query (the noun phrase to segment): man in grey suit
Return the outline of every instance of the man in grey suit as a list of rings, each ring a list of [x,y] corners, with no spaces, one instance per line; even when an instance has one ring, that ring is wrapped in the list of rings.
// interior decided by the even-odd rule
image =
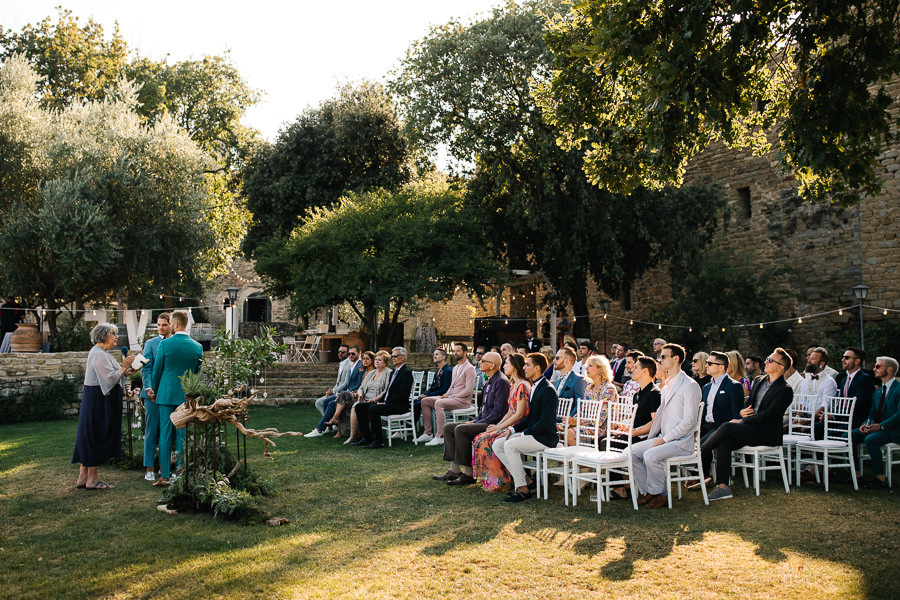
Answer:
[[[701,398],[701,390],[698,384],[681,370],[681,365],[686,355],[684,348],[677,344],[668,343],[662,346],[660,364],[668,376],[662,392],[661,404],[652,423],[647,439],[632,446],[632,465],[637,489],[644,494],[638,504],[651,508],[658,508],[667,505],[666,475],[664,463],[667,458],[690,454],[693,450],[693,434],[696,426]]]

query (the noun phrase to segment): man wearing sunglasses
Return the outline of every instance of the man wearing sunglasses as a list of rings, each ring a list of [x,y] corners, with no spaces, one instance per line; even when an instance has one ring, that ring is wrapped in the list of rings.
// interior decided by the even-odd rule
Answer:
[[[759,377],[754,381],[748,401],[747,406],[740,411],[740,418],[731,420],[716,429],[701,445],[701,453],[711,454],[714,449],[717,453],[716,479],[717,487],[709,495],[709,501],[733,498],[730,486],[731,466],[731,451],[742,447],[759,445],[774,446],[781,445],[783,432],[783,416],[793,400],[793,392],[784,379],[784,373],[792,364],[792,359],[784,349],[779,347],[774,350],[765,361],[764,369],[765,375]]]
[[[719,427],[733,420],[740,420],[744,399],[743,386],[726,374],[728,363],[728,356],[720,351],[712,351],[706,361],[706,369],[712,380],[702,388],[702,401],[704,405],[704,414],[701,424],[702,443],[706,441]],[[713,450],[707,450],[701,454],[704,475],[709,479]],[[701,483],[697,481],[688,484],[688,489],[699,489]]]
[[[853,428],[859,428],[870,412],[875,384],[873,377],[861,369],[862,364],[866,357],[865,352],[858,348],[848,347],[844,352],[841,358],[841,363],[844,370],[837,381],[839,394],[844,397],[855,397],[856,401],[851,419]]]

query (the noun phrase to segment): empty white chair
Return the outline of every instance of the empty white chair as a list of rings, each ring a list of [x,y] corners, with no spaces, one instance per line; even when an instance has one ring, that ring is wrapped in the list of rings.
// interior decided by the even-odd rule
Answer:
[[[851,436],[853,411],[856,401],[856,397],[828,397],[823,424],[823,439],[819,440],[800,441],[796,443],[796,470],[797,474],[796,485],[800,486],[801,480],[799,475],[801,464],[823,466],[825,491],[829,491],[829,468],[851,468],[851,478],[855,490],[858,490],[858,484],[854,476],[855,466],[853,456],[853,445]]]
[[[695,479],[699,479],[705,505],[709,504],[700,451],[701,425],[704,414],[705,403],[701,402],[699,407],[696,427],[694,431],[694,446],[692,454],[672,457],[665,460],[666,474],[666,484],[669,509],[672,509],[672,483],[676,484],[678,491],[678,499],[682,497],[681,483]]]
[[[614,486],[629,485],[633,506],[637,510],[637,491],[633,477],[631,451],[633,425],[636,406],[630,400],[626,402],[608,403],[607,414],[607,433],[604,449],[573,456],[572,461],[571,484],[573,492],[573,507],[577,502],[578,491],[581,482],[595,483],[597,487],[597,513],[601,514],[601,502],[609,499],[610,489]],[[614,435],[614,431],[624,431],[626,435]],[[616,480],[612,480],[611,475],[619,476]]]
[[[792,477],[792,472],[796,443],[802,441],[808,441],[813,439],[814,415],[817,399],[816,395],[798,395],[794,396],[788,411],[788,432],[783,435],[783,451],[786,458],[789,481]]]

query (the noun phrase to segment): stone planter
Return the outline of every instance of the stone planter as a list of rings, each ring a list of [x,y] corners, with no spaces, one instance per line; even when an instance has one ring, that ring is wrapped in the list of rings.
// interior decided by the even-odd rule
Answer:
[[[21,352],[39,352],[42,344],[42,335],[38,330],[36,324],[27,324],[23,323],[18,325],[16,330],[10,338],[10,349],[12,353]]]

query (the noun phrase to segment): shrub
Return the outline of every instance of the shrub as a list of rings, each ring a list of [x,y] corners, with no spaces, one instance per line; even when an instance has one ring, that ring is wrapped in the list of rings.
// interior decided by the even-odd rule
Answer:
[[[63,405],[76,401],[78,388],[75,383],[66,379],[58,379],[46,378],[41,382],[40,387],[25,394],[0,398],[0,424],[14,423],[18,422],[51,420],[63,418]]]

